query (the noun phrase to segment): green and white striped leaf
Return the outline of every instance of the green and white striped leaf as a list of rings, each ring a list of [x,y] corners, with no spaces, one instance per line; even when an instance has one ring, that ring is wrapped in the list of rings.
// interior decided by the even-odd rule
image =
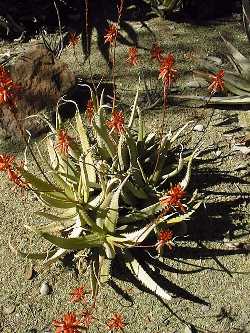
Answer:
[[[124,185],[127,181],[129,177],[129,174],[122,182],[115,191],[112,198],[107,214],[104,221],[104,225],[107,231],[111,232],[112,234],[115,230],[116,225],[118,220],[119,214],[119,199],[121,191]]]
[[[184,191],[186,189],[189,183],[191,175],[191,168],[193,159],[198,155],[198,150],[196,149],[189,158],[189,161],[188,162],[186,174],[184,178],[180,183],[180,185]]]
[[[64,249],[75,250],[79,250],[87,248],[93,248],[102,246],[106,236],[103,234],[95,233],[87,235],[82,237],[72,238],[66,238],[55,236],[51,234],[47,233],[41,233],[41,236],[53,244],[59,247]]]
[[[142,220],[144,220],[160,212],[163,208],[163,207],[159,202],[156,203],[151,205],[139,211],[135,211],[131,213],[121,217],[119,217],[118,223],[121,224],[127,224],[135,222]]]
[[[42,193],[38,195],[38,199],[44,204],[47,206],[64,209],[67,209],[72,208],[76,206],[76,204],[75,202],[67,201],[67,199],[64,195],[64,197],[60,197],[56,196],[48,195]]]
[[[112,260],[106,258],[102,258],[102,261],[100,267],[100,276],[99,274],[100,283],[103,284],[108,282],[110,278],[110,273]]]
[[[159,218],[158,224],[165,223],[169,224],[168,225],[172,224],[171,225],[183,222],[184,221],[189,220],[190,218],[195,212],[198,208],[200,206],[201,202],[199,202],[195,205],[194,205],[190,211],[184,214],[179,215],[171,218],[168,217],[170,216],[165,216],[160,219]]]
[[[38,211],[34,213],[35,215],[40,216],[53,221],[58,222],[62,222],[62,225],[64,221],[70,221],[75,219],[78,215],[78,214],[76,211],[75,206],[73,209],[69,209],[68,212],[66,210],[65,214],[60,214],[56,215],[42,211]]]
[[[126,249],[126,265],[128,268],[132,273],[141,283],[158,296],[164,300],[171,300],[172,298],[170,294],[169,294],[154,281],[150,276],[143,268],[135,258],[133,258],[131,254]]]
[[[83,153],[85,156],[86,169],[87,171],[89,181],[94,182],[96,182],[96,175],[93,158],[92,159],[91,149],[86,131],[85,127],[80,114],[78,110],[76,113],[76,126],[79,136],[82,148]]]

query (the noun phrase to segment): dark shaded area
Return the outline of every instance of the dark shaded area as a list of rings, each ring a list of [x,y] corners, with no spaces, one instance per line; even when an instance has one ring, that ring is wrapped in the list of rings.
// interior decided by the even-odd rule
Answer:
[[[180,10],[177,15],[170,15],[171,20],[176,18],[179,21],[190,20],[199,24],[207,20],[223,17],[230,16],[234,12],[239,10],[239,5],[240,1],[234,0],[219,0],[221,1],[213,0],[208,0],[204,1],[196,0],[183,0]]]
[[[59,113],[63,121],[72,118],[76,112],[76,108],[74,103],[70,102],[70,100],[74,101],[78,106],[80,113],[85,112],[88,101],[91,97],[89,86],[97,95],[99,99],[104,90],[104,103],[111,103],[113,94],[113,84],[105,82],[91,82],[85,81],[81,79],[78,79],[78,84],[65,95],[59,104]],[[51,121],[54,126],[56,122],[56,111],[52,109],[51,114]]]
[[[26,0],[25,2],[18,0],[11,0],[7,2],[3,0],[0,4],[0,38],[12,40],[21,36],[25,42],[44,29],[50,33],[57,31],[59,26],[57,12],[58,10],[63,36],[63,43],[65,47],[69,43],[68,32],[82,33],[82,47],[87,59],[91,51],[91,39],[93,31],[97,30],[97,41],[100,51],[111,68],[109,56],[109,45],[104,43],[104,36],[108,27],[111,22],[117,22],[118,17],[117,6],[120,2],[119,0],[56,0],[52,1],[32,0]],[[198,0],[183,0],[180,6],[172,11],[164,13],[166,18],[178,21],[188,21],[195,24],[202,24],[207,20],[233,15],[232,12],[239,11],[239,0],[223,0],[219,1],[213,0],[202,1]],[[150,31],[146,23],[148,19],[158,15],[155,5],[155,1],[133,0],[124,0],[124,5],[120,25],[121,31],[126,33],[126,38],[119,34],[118,39],[119,42],[129,46],[144,47],[138,43],[138,35],[132,26],[128,21],[140,21],[142,25]],[[56,46],[54,41],[51,41],[56,52],[58,52],[59,44]]]
[[[152,265],[152,259],[146,252],[135,250],[131,250],[132,254],[138,261],[143,268],[151,277],[151,278],[155,280],[159,286],[175,297],[180,297],[199,304],[208,305],[206,301],[201,298],[178,286],[171,281],[167,279],[162,275],[160,273],[157,264],[158,260],[157,259],[153,261],[153,264],[156,269],[154,272],[148,265],[150,262]],[[150,293],[154,295],[156,294],[148,290],[126,267],[123,262],[122,256],[116,262],[116,263],[112,265],[112,275],[122,280],[131,282],[139,289],[145,292]],[[116,288],[114,288],[120,295],[124,297],[123,293]],[[166,305],[160,297],[156,296],[164,305]]]

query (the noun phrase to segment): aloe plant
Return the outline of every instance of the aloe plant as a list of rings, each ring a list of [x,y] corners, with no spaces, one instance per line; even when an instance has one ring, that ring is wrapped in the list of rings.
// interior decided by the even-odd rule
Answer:
[[[230,96],[225,96],[221,97],[217,96],[208,97],[198,96],[181,96],[182,99],[187,99],[202,100],[210,104],[250,104],[250,59],[247,58],[240,52],[228,41],[222,36],[221,36],[227,51],[227,56],[229,60],[234,67],[235,71],[231,71],[225,70],[224,77],[224,85],[227,92],[231,94]],[[206,72],[198,71],[194,71],[195,74],[206,79],[209,83],[210,78],[209,73],[215,74],[221,69],[205,59],[200,59],[199,62],[201,68],[206,70]]]
[[[21,176],[43,204],[47,207],[56,209],[57,213],[39,211],[35,214],[51,221],[47,225],[25,226],[30,230],[36,233],[54,245],[56,249],[45,253],[24,253],[15,249],[17,253],[27,258],[44,260],[45,264],[50,264],[72,250],[79,261],[84,255],[90,258],[89,268],[91,279],[93,298],[97,295],[99,285],[109,279],[110,264],[117,254],[122,255],[125,264],[138,279],[159,296],[169,300],[171,296],[154,281],[131,254],[130,249],[141,244],[149,237],[157,237],[160,231],[170,228],[177,223],[185,223],[200,205],[195,195],[189,200],[187,195],[182,205],[183,210],[179,212],[180,198],[176,198],[177,207],[172,204],[164,206],[162,198],[168,203],[168,194],[171,184],[177,183],[183,194],[190,180],[192,160],[197,156],[197,150],[184,158],[177,140],[185,131],[189,123],[185,125],[175,133],[169,132],[160,141],[155,133],[147,133],[140,110],[137,105],[138,91],[131,111],[131,115],[127,125],[121,122],[120,127],[116,127],[115,120],[123,121],[123,115],[117,111],[110,112],[110,107],[103,103],[103,95],[99,100],[91,90],[94,111],[91,128],[87,127],[80,114],[76,102],[67,101],[76,105],[75,129],[77,134],[73,139],[63,128],[57,112],[56,128],[51,127],[51,134],[40,144],[47,144],[47,157],[38,150],[46,166],[43,179],[30,172],[26,167],[16,166]],[[175,180],[181,171],[184,178],[180,181]],[[135,131],[135,121],[139,124]],[[109,121],[109,112],[113,117]],[[151,246],[156,247],[159,242]]]

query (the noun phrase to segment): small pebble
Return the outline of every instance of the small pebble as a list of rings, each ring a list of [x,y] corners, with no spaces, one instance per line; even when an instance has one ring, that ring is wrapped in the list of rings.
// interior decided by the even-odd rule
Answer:
[[[204,131],[204,126],[200,124],[196,124],[198,125],[194,126],[193,130],[195,131],[202,132]]]
[[[211,305],[205,305],[205,304],[201,306],[201,310],[204,312],[208,312],[211,308]]]
[[[40,290],[40,294],[43,296],[48,295],[50,293],[51,289],[48,283],[47,282],[43,282],[41,285]]]
[[[13,313],[15,311],[16,307],[14,304],[11,304],[5,307],[3,307],[3,314],[4,314],[8,315]]]
[[[34,277],[34,273],[33,264],[28,264],[30,265],[27,265],[25,269],[24,276],[26,280],[30,280]]]
[[[220,58],[213,56],[207,56],[207,60],[208,60],[219,66],[222,64],[222,60]]]
[[[190,81],[185,84],[186,87],[191,88],[199,88],[200,86],[199,82],[195,80],[191,81]]]
[[[215,151],[216,158],[217,157],[221,156],[222,152],[221,150],[219,150]]]
[[[242,145],[238,145],[236,144],[232,146],[232,150],[235,151],[240,151],[242,154],[247,155],[250,153],[250,148]]]

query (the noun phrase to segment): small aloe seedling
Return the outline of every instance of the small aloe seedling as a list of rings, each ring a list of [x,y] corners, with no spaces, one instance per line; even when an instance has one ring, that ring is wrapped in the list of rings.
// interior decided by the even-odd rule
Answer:
[[[250,60],[242,54],[229,42],[225,38],[221,36],[225,44],[227,52],[228,50],[227,56],[234,67],[236,71],[225,70],[205,59],[199,59],[199,66],[207,72],[195,70],[194,74],[207,80],[210,84],[208,88],[210,92],[210,96],[207,97],[203,96],[183,95],[179,96],[171,96],[180,100],[198,100],[203,101],[207,104],[227,104],[231,105],[250,104]],[[224,96],[216,96],[214,95],[219,92],[224,92]]]
[[[99,100],[91,90],[92,101],[88,103],[87,113],[89,129],[82,119],[76,103],[72,101],[67,101],[76,105],[75,132],[74,136],[61,126],[60,118],[58,114],[56,128],[51,127],[51,133],[42,143],[47,145],[47,156],[39,153],[46,166],[43,172],[43,179],[30,172],[27,167],[15,166],[29,190],[33,191],[41,202],[54,212],[40,211],[36,215],[46,218],[52,222],[44,225],[26,227],[53,244],[53,250],[38,254],[18,253],[28,258],[44,260],[46,264],[51,263],[72,251],[79,262],[88,257],[93,297],[97,294],[99,284],[108,280],[111,261],[118,255],[122,258],[129,269],[150,289],[164,299],[171,299],[170,295],[156,283],[131,254],[130,249],[138,246],[143,247],[146,239],[153,244],[148,247],[155,248],[161,255],[164,244],[170,248],[173,244],[171,227],[184,222],[190,218],[200,204],[196,199],[196,194],[189,196],[186,191],[191,175],[191,165],[198,151],[184,157],[182,145],[176,143],[178,137],[186,131],[188,123],[172,135],[171,131],[159,139],[155,133],[147,133],[140,110],[137,105],[138,91],[133,105],[130,118],[127,123],[123,113],[104,104],[102,95]],[[134,125],[137,120],[137,131]]]

